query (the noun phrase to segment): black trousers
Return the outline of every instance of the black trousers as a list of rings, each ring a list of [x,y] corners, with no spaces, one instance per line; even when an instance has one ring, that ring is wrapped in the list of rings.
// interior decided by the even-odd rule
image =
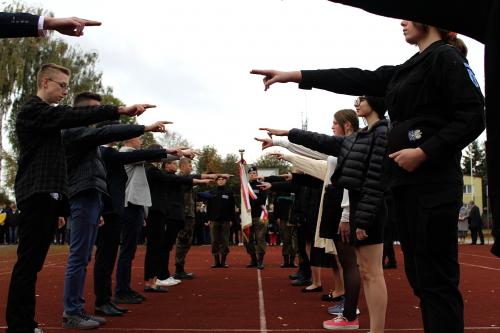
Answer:
[[[393,189],[398,227],[398,231],[405,261],[405,272],[415,295],[419,298],[425,333],[464,333],[463,301],[459,288],[460,273],[458,259],[457,228],[457,218],[462,199],[462,186],[447,184],[433,184],[431,185],[414,185],[400,187]]]
[[[168,278],[165,268],[162,266],[169,260],[165,259],[169,252],[167,248],[167,221],[162,213],[153,210],[149,212],[146,224],[146,231],[147,243],[145,259],[144,274],[144,280],[146,281],[155,277],[161,280]]]
[[[311,267],[311,263],[307,252],[308,232],[308,228],[303,224],[297,226],[298,250],[297,252],[299,257],[299,270],[306,279],[310,279],[312,274]]]
[[[99,229],[96,244],[96,248],[94,270],[94,281],[95,305],[100,306],[110,301],[112,296],[112,276],[116,260],[120,242],[121,224],[120,214],[103,214],[104,221],[105,223]]]
[[[143,206],[135,205],[128,202],[128,206],[124,208],[123,214],[121,217],[121,240],[120,249],[117,262],[116,275],[115,295],[126,295],[132,291],[131,285],[132,273],[132,263],[135,257],[140,231],[144,222],[144,218],[145,214]]]
[[[34,318],[35,317],[36,289],[37,273],[41,271],[50,246],[53,240],[60,212],[60,202],[55,200],[47,193],[34,195],[20,205],[21,212],[18,219],[19,225],[19,244],[17,250],[18,259],[13,269],[10,284],[6,311],[7,333],[32,333],[38,325]]]
[[[166,224],[165,250],[164,262],[161,267],[160,275],[167,278],[171,276],[169,269],[169,265],[170,253],[176,241],[178,233],[184,226],[184,220],[179,220],[167,219]]]
[[[477,238],[479,234],[480,243],[483,244],[484,244],[484,237],[483,233],[482,228],[481,226],[475,227],[471,226],[470,228],[471,232],[471,236],[472,242],[473,245],[477,244]]]

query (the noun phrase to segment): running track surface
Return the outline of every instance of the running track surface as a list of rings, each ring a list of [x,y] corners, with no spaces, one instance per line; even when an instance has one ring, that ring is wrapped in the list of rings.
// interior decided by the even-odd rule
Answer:
[[[248,257],[242,247],[232,246],[228,261],[230,269],[211,269],[210,246],[194,246],[188,254],[186,270],[195,273],[195,279],[170,288],[167,294],[144,294],[149,298],[140,305],[128,305],[129,313],[122,317],[108,319],[108,323],[98,330],[104,332],[151,332],[160,333],[211,332],[225,333],[244,332],[323,332],[322,321],[332,318],[325,310],[333,304],[319,301],[322,293],[302,294],[300,288],[291,286],[288,276],[294,269],[280,269],[281,247],[268,247],[265,270],[247,269]],[[465,320],[466,332],[500,332],[500,260],[489,254],[489,246],[461,245],[460,250],[461,284],[465,305]],[[37,319],[45,332],[61,332],[63,280],[67,253],[67,246],[52,246],[43,269],[39,275],[37,289]],[[399,262],[398,269],[385,271],[389,297],[386,326],[386,332],[423,332],[417,300],[412,294],[404,275],[400,249],[396,246]],[[5,328],[5,303],[11,271],[15,260],[15,246],[0,246],[0,330]],[[142,282],[145,247],[140,247],[134,262],[133,273],[133,288],[142,292]],[[360,332],[368,332],[368,318],[363,293],[360,294]],[[92,275],[90,272],[86,289],[87,311],[93,311]],[[323,270],[322,278],[325,293],[332,287],[331,271]]]

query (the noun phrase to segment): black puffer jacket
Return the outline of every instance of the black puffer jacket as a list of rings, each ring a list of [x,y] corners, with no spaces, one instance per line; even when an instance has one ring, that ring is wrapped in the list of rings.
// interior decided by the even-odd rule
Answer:
[[[352,135],[343,137],[326,135],[292,128],[288,136],[290,142],[296,143],[326,154],[338,157],[338,163],[332,178],[333,183],[343,188],[360,192],[360,200],[352,219],[358,228],[365,229],[372,226],[379,209],[382,205],[385,189],[383,177],[383,166],[387,153],[388,120],[384,119],[374,124],[370,129],[366,129]]]

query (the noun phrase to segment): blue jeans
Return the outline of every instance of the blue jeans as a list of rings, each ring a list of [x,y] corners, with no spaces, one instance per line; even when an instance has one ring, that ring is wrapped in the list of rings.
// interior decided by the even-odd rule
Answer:
[[[124,210],[122,217],[122,236],[116,274],[116,286],[115,295],[124,295],[130,292],[131,288],[131,278],[132,262],[135,256],[136,250],[141,228],[144,222],[145,214],[143,206],[135,205],[128,202],[128,206]]]
[[[68,262],[65,275],[64,294],[64,310],[66,314],[73,315],[79,314],[83,309],[83,303],[82,303],[87,267],[92,255],[92,251],[97,235],[99,219],[103,206],[102,194],[96,190],[88,190],[75,195],[70,201],[71,214],[70,212],[71,225]]]

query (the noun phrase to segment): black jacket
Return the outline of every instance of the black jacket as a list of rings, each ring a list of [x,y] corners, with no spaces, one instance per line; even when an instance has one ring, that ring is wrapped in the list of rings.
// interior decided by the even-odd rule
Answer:
[[[112,147],[100,146],[101,157],[104,162],[106,169],[108,192],[111,198],[111,202],[107,203],[108,205],[104,207],[104,212],[111,214],[121,214],[124,208],[126,183],[128,178],[124,165],[141,161],[156,160],[167,157],[168,155],[164,149],[142,149],[126,152],[121,152]],[[128,125],[131,126],[138,126],[136,125]]]
[[[92,189],[108,194],[106,175],[106,171],[99,147],[101,145],[116,141],[120,141],[131,138],[138,137],[144,133],[144,126],[140,125],[114,125],[97,128],[81,127],[64,130],[62,132],[62,136],[66,154],[69,189],[69,198],[85,190]]]
[[[216,189],[210,192],[210,198],[207,203],[207,208],[208,220],[216,222],[226,222],[230,221],[233,222],[235,221],[235,203],[234,196],[232,192],[227,186],[218,187]]]
[[[469,213],[469,223],[470,227],[474,227],[479,228],[477,227],[482,227],[482,221],[480,211],[478,206],[474,205],[471,209]]]
[[[251,210],[251,214],[252,218],[258,218],[261,216],[262,210],[262,206],[266,206],[267,196],[267,191],[262,190],[257,187],[259,183],[258,181],[254,180],[249,182],[250,185],[257,197],[256,201],[250,198]]]
[[[38,36],[38,28],[39,16],[26,13],[10,13],[0,12],[0,38],[25,37],[34,37]]]
[[[67,182],[66,159],[61,134],[61,129],[83,126],[106,120],[114,120],[119,118],[116,106],[109,105],[80,107],[58,106],[51,106],[36,96],[33,96],[23,105],[17,116],[16,123],[16,133],[19,144],[18,170],[15,182],[16,201],[22,211],[22,203],[35,193],[59,193],[67,198]]]
[[[488,172],[489,194],[494,222],[492,233],[496,239],[500,239],[500,188],[500,157],[497,152],[500,146],[500,131],[496,128],[500,122],[500,101],[498,97],[500,90],[500,24],[500,0],[486,0],[473,2],[469,1],[444,0],[436,1],[429,0],[407,1],[380,0],[376,1],[368,0],[334,0],[347,5],[358,7],[377,14],[399,18],[404,18],[437,26],[469,36],[485,44],[485,63],[487,138],[486,145]],[[500,242],[496,242],[492,250],[496,256],[500,256]]]
[[[313,71],[303,71],[300,87],[305,88],[315,87],[343,94],[385,96],[390,117],[394,127],[389,138],[388,147],[390,152],[404,148],[420,147],[429,158],[416,171],[409,173],[403,170],[390,160],[391,185],[443,183],[462,184],[462,174],[460,166],[461,150],[481,133],[484,129],[483,113],[484,103],[479,87],[468,67],[467,61],[456,48],[439,41],[429,46],[424,52],[415,55],[402,65],[396,66],[384,66],[372,71],[349,68]]]
[[[291,210],[294,200],[290,193],[282,192],[284,193],[278,193],[276,198],[274,202],[274,208],[275,218],[278,219],[287,221],[290,220]]]
[[[319,211],[323,181],[309,175],[293,173],[292,182],[273,182],[271,190],[279,192],[286,192],[295,194],[290,217],[290,223],[296,225],[306,225],[311,226],[316,223]]]
[[[151,164],[145,165],[147,178],[150,189],[152,202],[151,211],[157,211],[163,214],[166,219],[173,220],[184,221],[185,217],[184,210],[184,190],[183,186],[192,185],[193,183],[193,177],[187,176],[180,176],[173,173],[169,173],[156,167]]]
[[[340,187],[361,192],[360,200],[352,218],[357,227],[365,229],[369,227],[375,222],[375,218],[383,202],[385,189],[383,175],[383,167],[386,156],[387,144],[388,121],[384,119],[374,124],[370,129],[366,129],[349,136],[331,136],[295,129],[290,130],[289,141],[338,158],[337,166],[332,177],[332,183]]]

